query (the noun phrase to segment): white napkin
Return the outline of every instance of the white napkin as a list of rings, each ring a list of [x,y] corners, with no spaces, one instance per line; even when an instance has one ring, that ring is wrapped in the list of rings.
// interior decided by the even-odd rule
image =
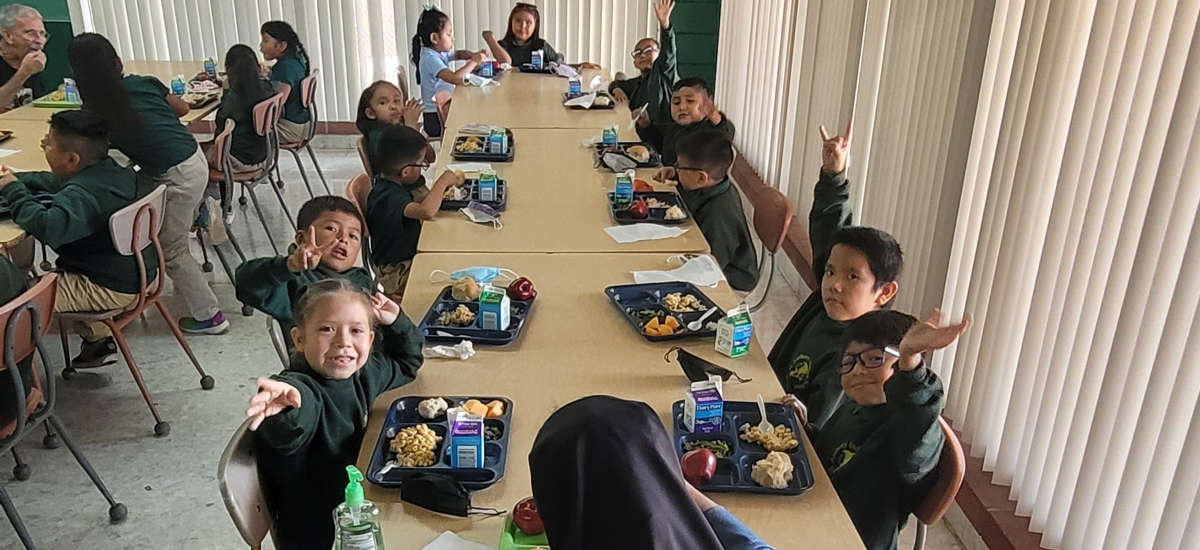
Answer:
[[[449,531],[445,531],[421,550],[494,550],[492,547],[471,541],[467,541],[461,538],[454,533]]]
[[[601,79],[600,75],[595,75],[590,82],[589,87],[593,92],[607,90],[608,82]]]
[[[451,163],[447,165],[447,170],[469,172],[480,172],[486,170],[492,169],[492,166],[488,163],[467,162],[463,163]]]
[[[493,85],[498,86],[498,82],[491,78],[479,76],[472,73],[468,73],[465,78],[467,86],[473,86],[482,88]]]
[[[636,271],[632,272],[636,283],[641,284],[680,281],[690,282],[698,286],[715,287],[725,278],[720,268],[712,257],[705,255],[700,255],[685,261],[681,267],[667,271],[650,270],[646,271]]]
[[[6,157],[20,152],[21,150],[8,149],[0,148],[0,157]]]
[[[647,240],[656,240],[674,238],[684,234],[688,230],[679,228],[647,223],[633,224],[603,228],[605,232],[617,242],[623,244]]]
[[[566,78],[577,77],[579,76],[579,72],[568,64],[564,63],[553,63],[551,67],[555,74]]]
[[[575,106],[581,106],[586,109],[590,109],[597,96],[597,92],[591,92],[571,99],[565,102],[564,106],[570,107]]]

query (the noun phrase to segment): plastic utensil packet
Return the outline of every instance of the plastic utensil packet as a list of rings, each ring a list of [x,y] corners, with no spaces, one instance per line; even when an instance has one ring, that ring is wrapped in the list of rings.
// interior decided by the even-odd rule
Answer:
[[[423,348],[423,356],[426,358],[442,358],[466,360],[475,355],[474,347],[472,342],[468,340],[464,340],[459,343],[454,345],[440,345],[430,346]]]

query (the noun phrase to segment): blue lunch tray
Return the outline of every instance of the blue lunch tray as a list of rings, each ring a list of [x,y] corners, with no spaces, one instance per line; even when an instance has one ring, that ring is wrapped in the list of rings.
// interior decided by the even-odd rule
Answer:
[[[707,310],[692,312],[671,312],[664,303],[662,297],[675,292],[694,295],[707,308],[719,307],[694,285],[688,282],[666,282],[658,283],[619,285],[607,287],[604,292],[633,328],[646,339],[653,342],[676,340],[684,338],[716,336],[716,329],[707,329],[708,324],[714,324],[725,316],[723,311],[708,318],[700,331],[692,332],[686,329],[687,323],[699,319]],[[651,319],[647,317],[643,320],[638,317],[637,312],[647,310],[661,310],[664,314],[657,316],[661,324],[667,314],[674,316],[682,324],[675,334],[665,336],[652,336],[645,333],[642,328]]]
[[[418,328],[427,341],[455,343],[465,339],[477,344],[492,345],[503,345],[511,343],[520,337],[532,309],[534,299],[526,301],[510,299],[510,324],[507,330],[486,330],[478,327],[479,301],[462,302],[453,299],[451,286],[447,286],[443,289],[420,322]],[[476,324],[467,327],[447,326],[437,324],[438,318],[442,312],[455,310],[458,305],[464,305],[476,313]]]
[[[503,179],[497,179],[496,188],[496,193],[497,199],[493,201],[479,201],[478,196],[478,178],[468,178],[462,187],[469,189],[469,196],[465,199],[461,200],[443,199],[440,208],[443,211],[453,211],[467,207],[470,202],[477,201],[489,206],[498,211],[502,211],[506,208],[507,198],[507,182]]]
[[[808,491],[814,484],[814,478],[802,438],[802,430],[794,414],[786,407],[777,403],[766,403],[768,420],[774,425],[783,424],[792,430],[800,444],[788,454],[794,467],[792,480],[786,489],[774,489],[760,486],[751,479],[751,472],[754,464],[767,456],[768,451],[760,445],[739,439],[739,427],[744,424],[756,425],[762,420],[755,402],[724,401],[722,429],[719,433],[699,434],[688,432],[683,421],[683,400],[672,404],[673,432],[672,439],[677,455],[681,458],[684,453],[683,446],[685,442],[700,440],[722,440],[729,444],[731,456],[717,459],[716,475],[709,482],[698,488],[705,492],[733,492],[781,495],[798,495]]]
[[[683,212],[685,217],[678,219],[669,219],[665,218],[668,208],[648,208],[648,216],[643,219],[638,219],[631,216],[626,209],[618,210],[614,201],[614,192],[607,193],[610,212],[614,221],[620,224],[647,223],[674,225],[686,223],[691,217],[690,212],[680,196],[676,193],[671,191],[634,191],[633,200],[654,198],[664,203],[679,207]]]
[[[641,145],[647,148],[650,153],[650,158],[645,162],[640,162],[630,157],[630,159],[637,163],[637,168],[652,168],[661,166],[661,155],[652,147],[648,144],[634,141],[619,142],[615,145],[608,145],[601,143],[594,144],[595,154],[597,158],[597,166],[604,166],[599,162],[599,158],[606,150],[613,149],[625,156],[629,156],[626,151],[630,147],[636,145]]]

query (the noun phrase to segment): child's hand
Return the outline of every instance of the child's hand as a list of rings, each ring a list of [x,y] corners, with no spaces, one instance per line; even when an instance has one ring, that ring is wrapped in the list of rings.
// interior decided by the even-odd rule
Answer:
[[[709,102],[709,112],[706,118],[712,125],[717,126],[722,122],[723,118],[719,110],[711,100]]]
[[[648,113],[648,109],[640,109],[638,115],[636,119],[636,123],[637,127],[643,128],[650,127],[651,121]]]
[[[490,30],[483,30],[482,35],[485,40],[489,40],[494,38],[494,33]]]
[[[247,416],[253,418],[250,430],[256,430],[266,418],[279,413],[290,407],[301,407],[301,396],[298,390],[290,384],[266,377],[260,377],[255,380],[258,387],[258,393],[251,398],[249,402],[250,406],[247,410]]]
[[[616,102],[620,103],[628,101],[628,97],[622,89],[618,88],[612,88],[611,95]]]
[[[660,24],[660,27],[664,29],[670,27],[670,17],[675,5],[675,0],[660,0],[653,5],[655,14]]]
[[[12,183],[16,182],[18,179],[15,172],[6,166],[0,168],[0,188],[3,188]]]
[[[465,182],[465,173],[461,171],[452,171],[448,169],[441,174],[435,182],[434,186],[444,190],[452,186],[462,186]]]
[[[423,105],[420,99],[410,99],[405,102],[402,115],[405,124],[411,127],[421,121],[423,116]]]
[[[921,361],[921,354],[926,351],[944,348],[954,342],[970,323],[970,319],[967,315],[958,323],[945,326],[940,326],[942,319],[942,312],[936,308],[926,320],[915,325],[906,332],[900,344],[899,349],[901,357],[897,365],[900,370],[908,371],[917,367]]]
[[[470,60],[474,62],[477,66],[487,60],[485,50],[481,50],[472,54]]]
[[[297,273],[314,269],[319,265],[322,256],[336,245],[339,240],[333,239],[321,247],[316,244],[315,228],[310,225],[308,233],[302,234],[307,237],[300,242],[287,260],[287,267],[290,272]]]
[[[847,125],[844,136],[830,137],[822,124],[819,128],[820,134],[823,141],[822,160],[822,171],[831,174],[837,174],[843,172],[846,167],[846,161],[851,144],[852,128],[852,120]]]
[[[798,399],[795,395],[787,394],[781,399],[781,403],[794,411],[802,426],[807,424],[808,422],[806,405]]]
[[[659,170],[653,178],[655,181],[662,182],[674,181],[677,175],[674,167],[666,166],[659,169]]]
[[[385,326],[389,326],[395,322],[399,315],[400,311],[398,304],[387,296],[380,292],[376,292],[371,298],[371,304],[379,324]]]

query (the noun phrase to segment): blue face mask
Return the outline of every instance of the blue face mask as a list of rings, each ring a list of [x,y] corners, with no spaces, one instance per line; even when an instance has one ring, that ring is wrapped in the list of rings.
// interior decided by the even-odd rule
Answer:
[[[451,281],[463,279],[469,277],[481,284],[490,283],[498,279],[504,279],[510,283],[520,277],[513,271],[508,269],[491,266],[472,266],[449,273],[442,270],[435,270],[431,272],[429,278],[431,282]]]

